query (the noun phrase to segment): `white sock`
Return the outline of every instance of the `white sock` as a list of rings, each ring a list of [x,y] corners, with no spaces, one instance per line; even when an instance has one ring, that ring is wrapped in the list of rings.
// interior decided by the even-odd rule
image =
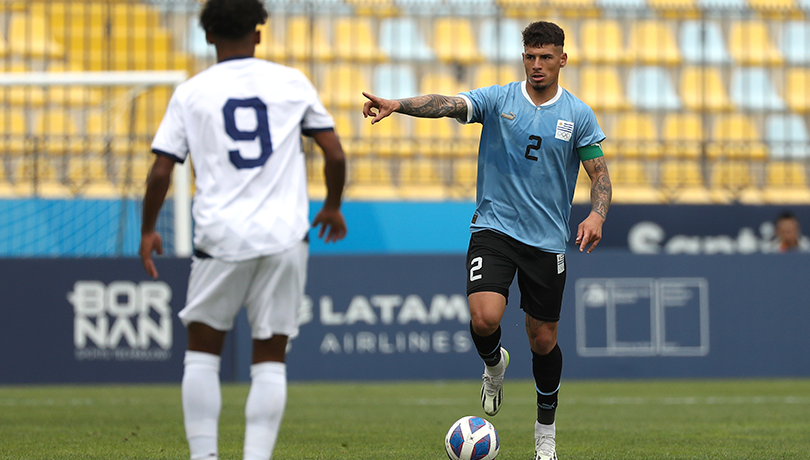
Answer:
[[[542,435],[550,436],[554,437],[556,434],[556,422],[549,425],[541,424],[535,420],[535,436],[538,437]]]
[[[217,355],[195,351],[185,351],[184,370],[181,388],[182,392],[182,401],[186,434],[189,445],[191,460],[206,459],[217,459],[218,453],[217,439],[218,431],[218,422],[221,406],[221,395],[219,375],[221,357]]]
[[[251,365],[251,385],[245,408],[246,424],[244,452],[244,460],[267,460],[271,458],[279,431],[286,403],[287,392],[286,381],[286,364],[279,362],[263,362]]]

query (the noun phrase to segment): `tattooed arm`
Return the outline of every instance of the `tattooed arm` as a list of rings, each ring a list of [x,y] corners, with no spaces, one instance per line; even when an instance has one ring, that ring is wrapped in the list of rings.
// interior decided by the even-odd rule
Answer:
[[[602,233],[602,226],[605,220],[612,196],[612,187],[604,155],[589,160],[583,161],[583,165],[591,180],[591,189],[590,194],[592,209],[588,217],[579,225],[577,235],[576,242],[581,252],[590,244],[587,250],[587,254],[593,250],[601,239]]]
[[[383,99],[363,91],[364,96],[369,99],[364,105],[363,110],[364,117],[373,117],[371,124],[375,124],[392,113],[397,112],[416,117],[427,118],[438,118],[442,117],[459,118],[466,118],[467,106],[463,98],[456,96],[446,96],[435,94],[431,94],[396,100]]]

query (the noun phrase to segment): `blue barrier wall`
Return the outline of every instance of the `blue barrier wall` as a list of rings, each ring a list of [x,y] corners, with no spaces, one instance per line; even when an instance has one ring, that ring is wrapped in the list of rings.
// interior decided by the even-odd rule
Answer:
[[[798,254],[704,255],[636,255],[623,251],[600,250],[588,255],[571,250],[567,256],[569,275],[558,337],[565,356],[565,378],[810,376],[810,337],[806,332],[810,319],[810,256]],[[189,260],[159,259],[160,281],[148,280],[137,259],[85,260],[0,260],[0,281],[5,317],[0,326],[0,383],[113,382],[179,382],[186,335],[176,316],[184,301]],[[479,378],[482,367],[469,339],[463,254],[444,255],[348,256],[312,256],[306,300],[300,309],[301,332],[292,342],[287,366],[291,380],[424,379]],[[530,378],[529,354],[517,292],[513,291],[503,324],[504,342],[515,360],[508,373],[514,377]],[[245,321],[241,319],[224,352],[223,378],[247,380],[250,350]]]

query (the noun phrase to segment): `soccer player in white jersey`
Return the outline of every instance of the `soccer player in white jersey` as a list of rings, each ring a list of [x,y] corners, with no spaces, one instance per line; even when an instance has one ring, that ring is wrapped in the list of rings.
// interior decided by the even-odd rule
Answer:
[[[330,242],[344,238],[347,229],[340,208],[345,175],[345,158],[332,119],[319,100],[315,88],[300,71],[252,57],[261,37],[255,28],[266,21],[268,15],[261,0],[208,0],[202,8],[200,22],[209,43],[216,45],[217,63],[177,87],[151,146],[156,158],[146,184],[140,253],[147,274],[158,276],[151,254],[162,252],[160,235],[155,231],[156,219],[168,189],[174,164],[192,158],[196,189],[193,204],[195,254],[192,263],[186,304],[179,315],[189,334],[181,390],[186,433],[192,460],[218,458],[218,421],[221,405],[219,374],[221,347],[239,309],[246,306],[253,342],[250,391],[246,403],[245,460],[271,459],[286,402],[285,351],[288,339],[298,333],[296,311],[303,297],[308,253],[308,203],[305,158],[301,148],[301,134],[310,135],[324,152],[327,195],[324,205],[313,220],[312,226],[320,226],[319,236]]]
[[[363,113],[374,124],[395,112],[426,118],[452,117],[463,123],[477,122],[483,125],[479,147],[476,210],[471,223],[471,236],[467,259],[467,291],[471,316],[471,334],[477,350],[485,364],[481,394],[483,409],[487,415],[497,415],[503,398],[503,376],[510,357],[501,346],[501,322],[508,299],[509,287],[517,274],[528,339],[533,356],[532,365],[537,397],[537,418],[535,422],[535,460],[557,460],[555,415],[562,368],[562,355],[557,342],[557,331],[566,273],[564,254],[568,238],[568,222],[580,162],[591,179],[591,213],[578,227],[576,242],[580,251],[591,252],[600,240],[612,192],[609,176],[600,144],[605,137],[589,107],[560,86],[558,80],[560,70],[567,63],[567,54],[563,51],[564,33],[557,25],[547,22],[536,22],[527,26],[523,33],[525,81],[477,89],[454,96],[426,95],[397,100],[387,100],[367,93]]]

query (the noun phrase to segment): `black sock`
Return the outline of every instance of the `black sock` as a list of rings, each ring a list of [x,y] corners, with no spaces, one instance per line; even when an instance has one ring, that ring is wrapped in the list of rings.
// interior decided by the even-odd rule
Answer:
[[[470,330],[472,338],[479,355],[483,360],[487,366],[495,366],[500,362],[501,358],[500,348],[501,348],[501,326],[492,334],[486,337],[478,335],[473,329],[471,321],[470,323]]]
[[[558,402],[558,394],[560,385],[562,366],[562,354],[558,344],[546,355],[539,355],[532,352],[533,373],[536,385],[537,397],[537,421],[542,424],[549,425],[554,423],[556,410]]]

